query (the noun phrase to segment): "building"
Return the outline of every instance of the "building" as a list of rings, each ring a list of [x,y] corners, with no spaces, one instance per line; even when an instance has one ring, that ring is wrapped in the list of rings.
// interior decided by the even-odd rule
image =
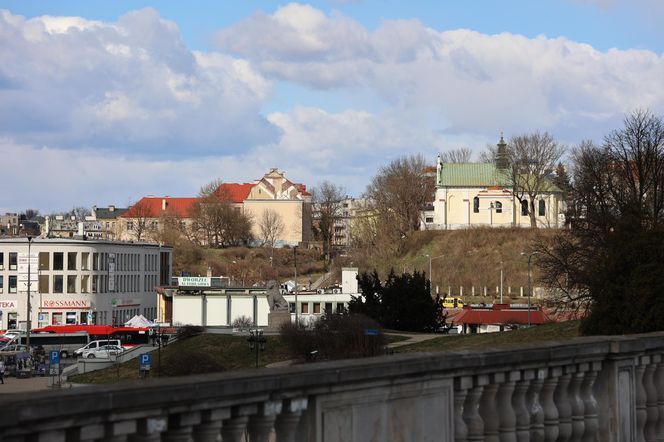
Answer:
[[[26,328],[28,305],[28,288],[30,292],[31,327],[51,325],[82,324],[121,324],[136,314],[142,314],[149,319],[157,317],[155,286],[166,285],[170,282],[172,265],[172,248],[150,244],[117,242],[96,240],[49,238],[35,238],[30,241],[24,238],[0,239],[0,329]]]
[[[120,222],[121,224],[120,216],[128,210],[127,208],[119,208],[113,205],[109,205],[108,207],[104,208],[93,206],[91,212],[90,221],[95,221],[101,228],[101,239],[110,240],[116,240],[120,238],[121,229]]]
[[[506,304],[495,304],[484,306],[464,306],[462,310],[452,318],[453,324],[461,328],[460,333],[468,334],[507,331],[530,325],[539,325],[544,324],[547,320],[541,308],[536,305],[532,305],[529,309],[527,304],[512,305]]]
[[[5,213],[5,215],[0,215],[0,235],[14,236],[17,235],[20,229],[19,216],[17,213]]]
[[[292,246],[311,241],[311,196],[305,185],[292,182],[286,178],[285,173],[273,168],[260,179],[250,183],[223,183],[215,192],[221,200],[229,203],[235,210],[242,211],[252,222],[251,232],[257,244],[261,243],[261,223],[267,210],[278,215],[283,227],[276,238],[275,246],[287,245]],[[199,199],[192,197],[181,198],[148,196],[140,200],[120,216],[120,239],[149,241],[153,240],[151,233],[161,228],[160,223],[165,215],[171,216],[178,220],[182,227],[187,227],[191,230],[196,231],[196,222],[194,218],[194,208]]]
[[[481,226],[498,227],[530,227],[529,200],[519,201],[515,194],[507,163],[506,143],[501,136],[497,151],[496,160],[492,163],[443,163],[439,154],[437,164],[435,197],[432,205],[425,208],[422,213],[422,229],[455,229]],[[564,223],[564,209],[563,192],[554,185],[550,180],[546,180],[540,193],[535,198],[536,221],[537,227],[562,227]]]

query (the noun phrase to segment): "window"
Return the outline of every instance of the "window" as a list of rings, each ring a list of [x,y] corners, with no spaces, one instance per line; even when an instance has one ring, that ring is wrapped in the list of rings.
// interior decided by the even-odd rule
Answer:
[[[133,231],[134,227],[133,221],[127,221],[126,225],[126,229],[129,231]]]
[[[16,313],[8,313],[8,323],[7,328],[10,329],[15,329],[17,328],[18,314]]]
[[[295,310],[295,303],[289,303],[289,313],[294,314],[292,313],[296,313]]]
[[[4,268],[4,253],[2,252],[0,252],[0,270],[3,270]]]
[[[54,252],[53,255],[53,270],[64,270],[64,257],[63,252]]]
[[[62,312],[53,312],[52,315],[52,319],[51,324],[54,325],[63,325],[62,322]]]
[[[97,270],[99,269],[98,262],[98,256],[99,254],[95,252],[92,257],[93,263],[93,270]]]
[[[9,255],[9,270],[16,270],[17,268],[17,253],[10,252]]]
[[[4,276],[0,275],[0,293],[3,293],[4,289],[4,282],[3,277]]]
[[[539,216],[545,216],[546,214],[546,204],[544,200],[539,200],[538,205],[538,211]]]
[[[92,293],[97,293],[98,289],[98,275],[93,275],[92,280]]]
[[[39,275],[38,284],[39,292],[42,293],[49,293],[49,275]]]
[[[8,292],[11,293],[17,293],[17,276],[9,276],[9,288]]]
[[[70,270],[76,270],[76,265],[77,253],[75,252],[68,252],[67,257],[67,269]]]
[[[528,202],[527,200],[523,200],[522,202],[521,200],[521,215],[523,216],[527,216],[529,212],[528,209]]]
[[[497,201],[495,203],[495,209],[496,213],[502,213],[502,203]]]
[[[473,212],[475,213],[479,213],[480,203],[479,201],[479,197],[474,197],[473,200]]]
[[[304,314],[308,314],[309,312],[309,304],[307,303],[302,303],[301,306],[301,313]]]
[[[425,219],[425,223],[433,223],[433,217],[426,217]]]
[[[89,252],[82,252],[81,263],[81,270],[89,270]]]
[[[320,314],[321,312],[321,307],[320,303],[314,303],[313,306],[313,313],[316,314]]]
[[[76,324],[76,312],[67,312],[66,315],[66,323],[67,325],[71,325]]]
[[[68,275],[67,278],[67,293],[76,293],[76,283],[77,279],[76,275]]]
[[[46,270],[46,271],[50,270],[50,253],[48,252],[40,252],[39,255],[39,270]]]
[[[61,275],[54,275],[53,278],[53,293],[63,293],[63,276]]]
[[[333,307],[331,302],[327,302],[329,303],[325,303],[325,313],[327,314],[331,314],[333,310]]]

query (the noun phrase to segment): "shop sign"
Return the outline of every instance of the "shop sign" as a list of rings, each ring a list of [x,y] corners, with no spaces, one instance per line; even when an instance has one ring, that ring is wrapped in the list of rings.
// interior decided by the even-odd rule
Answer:
[[[182,287],[211,287],[211,278],[207,277],[178,277],[178,285]]]
[[[4,301],[0,301],[0,310],[14,310],[17,308],[18,302],[15,300],[2,300]]]
[[[42,308],[75,308],[79,309],[81,308],[90,309],[90,302],[87,300],[42,300]]]

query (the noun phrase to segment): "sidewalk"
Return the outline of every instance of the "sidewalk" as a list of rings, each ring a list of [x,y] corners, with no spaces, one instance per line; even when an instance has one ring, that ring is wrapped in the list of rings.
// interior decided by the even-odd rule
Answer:
[[[438,334],[413,334],[402,332],[395,332],[393,333],[385,333],[385,335],[406,336],[410,337],[408,339],[391,343],[386,346],[389,348],[396,348],[417,343],[437,338],[444,335]]]
[[[38,391],[51,390],[48,386],[49,377],[35,377],[24,379],[18,379],[14,377],[4,377],[4,385],[0,383],[0,396],[9,393],[22,393]]]

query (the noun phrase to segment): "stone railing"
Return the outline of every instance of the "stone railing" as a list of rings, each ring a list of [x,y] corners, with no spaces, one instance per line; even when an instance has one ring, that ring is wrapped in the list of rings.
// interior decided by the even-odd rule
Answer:
[[[406,354],[368,359],[331,362],[283,368],[153,380],[22,395],[0,395],[0,441],[220,441],[488,441],[512,442],[531,441],[661,441],[664,435],[664,333],[637,336],[584,338],[527,348],[478,352]]]

